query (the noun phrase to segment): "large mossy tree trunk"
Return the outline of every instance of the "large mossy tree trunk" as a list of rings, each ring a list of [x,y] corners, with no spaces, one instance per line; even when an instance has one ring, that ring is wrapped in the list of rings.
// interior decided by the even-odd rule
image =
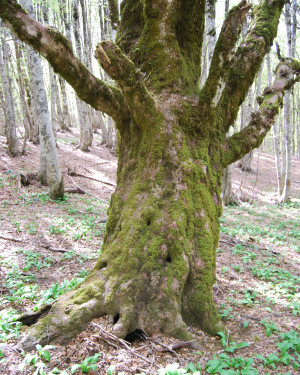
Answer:
[[[229,12],[218,39],[207,79],[200,91],[199,86],[201,50],[204,31],[205,1],[123,0],[116,42],[102,42],[97,46],[96,57],[107,74],[116,82],[116,86],[106,84],[92,75],[75,57],[69,43],[60,33],[33,20],[14,1],[0,0],[0,16],[11,30],[41,53],[61,76],[73,86],[78,96],[98,110],[104,111],[114,120],[119,133],[117,187],[112,197],[102,253],[93,271],[80,286],[60,298],[46,315],[36,323],[22,341],[23,348],[32,349],[37,343],[56,342],[65,343],[86,327],[91,319],[106,314],[111,317],[113,333],[123,337],[137,329],[149,334],[160,332],[183,338],[191,337],[186,325],[195,325],[212,334],[223,328],[213,302],[212,290],[215,279],[216,253],[219,236],[219,217],[222,211],[221,188],[222,172],[228,165],[237,160],[259,145],[272,125],[285,89],[293,84],[289,71],[299,75],[300,65],[296,60],[289,59],[279,64],[275,81],[272,87],[265,91],[258,111],[244,129],[226,139],[226,134],[233,123],[266,53],[273,42],[284,0],[266,0],[255,10],[253,23],[240,45],[236,46],[239,39],[242,23],[250,7],[244,0]],[[117,24],[117,1],[110,0],[112,23]]]

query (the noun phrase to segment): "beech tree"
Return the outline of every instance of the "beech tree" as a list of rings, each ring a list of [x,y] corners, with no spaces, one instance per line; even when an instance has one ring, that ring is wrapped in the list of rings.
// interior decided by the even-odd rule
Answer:
[[[226,133],[233,123],[266,54],[270,49],[277,32],[278,22],[285,0],[264,0],[254,9],[244,0],[228,13],[218,38],[205,84],[199,89],[200,66],[205,14],[205,0],[122,0],[120,21],[117,0],[109,0],[112,22],[118,29],[116,42],[107,41],[97,44],[95,55],[102,67],[116,84],[108,84],[97,78],[76,58],[68,40],[55,29],[35,21],[13,0],[0,0],[0,16],[13,33],[45,57],[53,67],[75,90],[79,98],[112,117],[119,132],[117,186],[111,201],[102,253],[91,273],[80,286],[64,295],[50,308],[45,308],[34,316],[34,324],[22,340],[23,349],[32,349],[38,343],[58,342],[65,343],[86,327],[91,319],[107,314],[111,319],[113,333],[122,337],[138,329],[150,335],[158,331],[181,338],[191,338],[186,325],[196,326],[211,334],[224,330],[213,301],[212,289],[215,281],[216,253],[219,237],[219,218],[222,212],[221,189],[222,172],[229,165],[260,145],[273,123],[285,90],[295,82],[295,75],[300,75],[300,63],[293,59],[282,60],[277,68],[275,82],[261,95],[259,109],[252,117],[248,125],[239,132],[226,139]],[[252,21],[244,38],[239,40],[242,23],[251,10]]]

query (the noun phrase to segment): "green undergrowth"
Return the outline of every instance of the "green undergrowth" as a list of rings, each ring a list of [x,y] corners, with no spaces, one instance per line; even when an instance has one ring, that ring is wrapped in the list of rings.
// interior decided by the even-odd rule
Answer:
[[[245,204],[241,206],[237,207],[226,208],[221,219],[221,232],[233,237],[237,237],[242,240],[252,238],[258,243],[262,242],[270,246],[274,245],[286,247],[290,250],[300,253],[300,232],[299,228],[300,214],[300,203],[299,201],[281,205],[260,205],[258,206]]]
[[[276,348],[273,352],[265,355],[255,354],[255,358],[241,356],[236,353],[241,349],[246,348],[251,344],[244,342],[238,344],[234,342],[229,343],[227,338],[222,331],[219,333],[221,343],[223,350],[205,363],[189,363],[185,367],[175,362],[159,369],[155,374],[164,375],[171,375],[192,374],[196,375],[207,374],[232,375],[256,375],[263,373],[267,375],[272,373],[269,371],[276,369],[278,365],[281,368],[292,365],[293,370],[298,371],[300,367],[300,333],[293,330],[284,333],[280,333],[280,337],[275,344]],[[98,363],[103,356],[103,353],[97,353],[92,356],[84,358],[80,363],[76,363],[63,369],[54,366],[51,359],[52,351],[56,350],[55,346],[47,345],[43,347],[37,344],[35,352],[28,353],[22,352],[24,358],[19,367],[20,370],[26,370],[37,375],[70,375],[84,373],[97,372],[98,367]],[[116,365],[112,364],[107,369],[107,375],[125,375],[125,373],[116,371]],[[279,370],[276,375],[292,375],[291,371],[283,372]],[[146,375],[146,372],[140,372],[139,375]],[[197,352],[201,358],[202,352]]]

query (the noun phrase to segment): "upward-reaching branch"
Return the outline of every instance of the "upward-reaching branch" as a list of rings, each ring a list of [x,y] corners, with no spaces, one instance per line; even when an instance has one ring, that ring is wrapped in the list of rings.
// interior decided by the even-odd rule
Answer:
[[[274,122],[275,117],[277,114],[284,95],[284,91],[291,88],[295,82],[300,81],[300,62],[294,59],[287,59],[280,62],[276,70],[276,78],[271,88],[269,87],[264,90],[263,97],[257,98],[261,104],[257,112],[252,115],[252,119],[247,127],[246,127],[226,140],[226,143],[223,148],[224,150],[224,167],[238,160],[252,150],[260,145],[266,134],[270,129]]]
[[[117,124],[121,124],[125,118],[129,118],[129,112],[124,98],[120,90],[114,87],[108,85],[91,74],[85,66],[76,58],[68,41],[64,36],[55,29],[51,27],[43,25],[29,16],[25,10],[19,6],[15,0],[0,0],[0,16],[7,27],[20,39],[27,43],[48,60],[56,72],[60,74],[75,90],[79,98],[85,101],[96,109],[104,112],[113,118]]]
[[[252,84],[257,73],[258,72],[264,57],[269,50],[277,33],[277,29],[280,16],[286,0],[264,0],[259,6],[255,7],[253,12],[254,18],[244,39],[238,48],[231,62],[230,71],[227,78],[217,107],[217,111],[223,120],[222,126],[225,133],[234,122],[241,104],[244,100],[249,88]]]
[[[201,91],[200,98],[203,98],[204,103],[207,107],[211,105],[215,106],[218,104],[221,97],[230,68],[231,61],[233,57],[233,50],[239,38],[244,19],[251,7],[246,0],[243,0],[235,7],[231,9],[226,18],[216,44],[212,59],[211,66],[208,77],[204,86]]]
[[[107,74],[117,82],[126,98],[127,103],[130,109],[130,112],[135,122],[141,126],[149,123],[149,117],[154,116],[156,112],[154,100],[144,85],[144,78],[139,70],[138,71],[133,62],[127,58],[113,42],[103,42],[97,45],[95,56]]]

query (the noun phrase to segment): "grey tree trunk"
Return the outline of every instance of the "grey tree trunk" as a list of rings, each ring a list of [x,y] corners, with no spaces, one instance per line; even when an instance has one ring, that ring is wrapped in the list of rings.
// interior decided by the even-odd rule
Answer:
[[[71,122],[70,113],[67,95],[66,86],[65,82],[59,75],[59,83],[61,91],[63,104],[63,121],[61,125],[61,129],[69,131],[71,126]]]
[[[17,78],[19,87],[20,97],[21,102],[24,115],[24,122],[23,120],[24,125],[24,129],[25,131],[23,144],[22,149],[22,153],[23,155],[26,151],[26,143],[27,139],[33,137],[33,132],[32,134],[33,126],[32,120],[26,99],[26,96],[24,84],[24,78],[23,73],[21,67],[21,56],[19,48],[17,39],[14,39],[14,43],[16,56],[17,72],[18,70]]]
[[[291,158],[292,154],[291,145],[291,126],[292,128],[291,119],[291,93],[288,89],[285,94],[284,101],[284,127],[285,131],[282,141],[285,147],[285,163],[283,164],[284,172],[284,186],[282,194],[280,200],[281,203],[289,202],[290,198],[291,171]],[[292,2],[292,10],[291,5],[288,1],[285,6],[285,15],[287,34],[287,45],[288,57],[295,57],[296,29],[297,29],[296,25],[292,25],[292,20],[297,22],[295,15],[292,16],[291,11],[296,14],[296,1],[294,0]]]
[[[93,134],[88,112],[88,105],[76,97],[76,100],[78,111],[80,127],[80,149],[83,151],[88,151],[89,147],[92,142]],[[80,24],[78,4],[78,0],[73,0],[73,9],[74,31],[76,51],[78,57],[83,63],[83,56],[81,39],[80,30]]]
[[[48,195],[53,199],[63,198],[64,194],[64,189],[63,178],[60,169],[55,141],[49,114],[46,93],[44,88],[43,73],[40,56],[32,50],[30,52],[30,71],[32,79],[33,89],[32,96],[34,97],[36,105],[35,110],[39,125],[41,143],[40,141],[42,163],[41,164],[40,175],[44,180],[45,176],[44,169],[45,161],[44,152],[46,156],[46,172],[49,189]],[[33,15],[33,9],[32,0],[21,0],[22,5],[28,10],[29,14]]]
[[[248,93],[248,101],[247,106],[245,102],[244,101],[242,108],[242,114],[241,119],[242,117],[241,129],[245,127],[249,122],[251,118],[251,114],[253,109],[253,87],[251,86]],[[240,160],[238,164],[239,168],[241,168],[242,171],[249,172],[251,171],[251,164],[253,157],[253,150],[252,150]]]
[[[14,102],[12,94],[12,82],[11,73],[9,69],[8,55],[9,53],[8,48],[10,48],[3,37],[1,41],[2,46],[0,48],[0,73],[2,84],[5,102],[5,112],[4,110],[5,118],[5,131],[7,142],[7,151],[10,156],[16,156],[18,153],[17,143],[16,126],[16,122],[14,108]]]
[[[51,86],[50,106],[51,110],[51,120],[53,132],[55,137],[56,137],[56,130],[58,127],[58,118],[56,106],[56,90],[55,79],[52,67],[49,65],[50,84]]]

